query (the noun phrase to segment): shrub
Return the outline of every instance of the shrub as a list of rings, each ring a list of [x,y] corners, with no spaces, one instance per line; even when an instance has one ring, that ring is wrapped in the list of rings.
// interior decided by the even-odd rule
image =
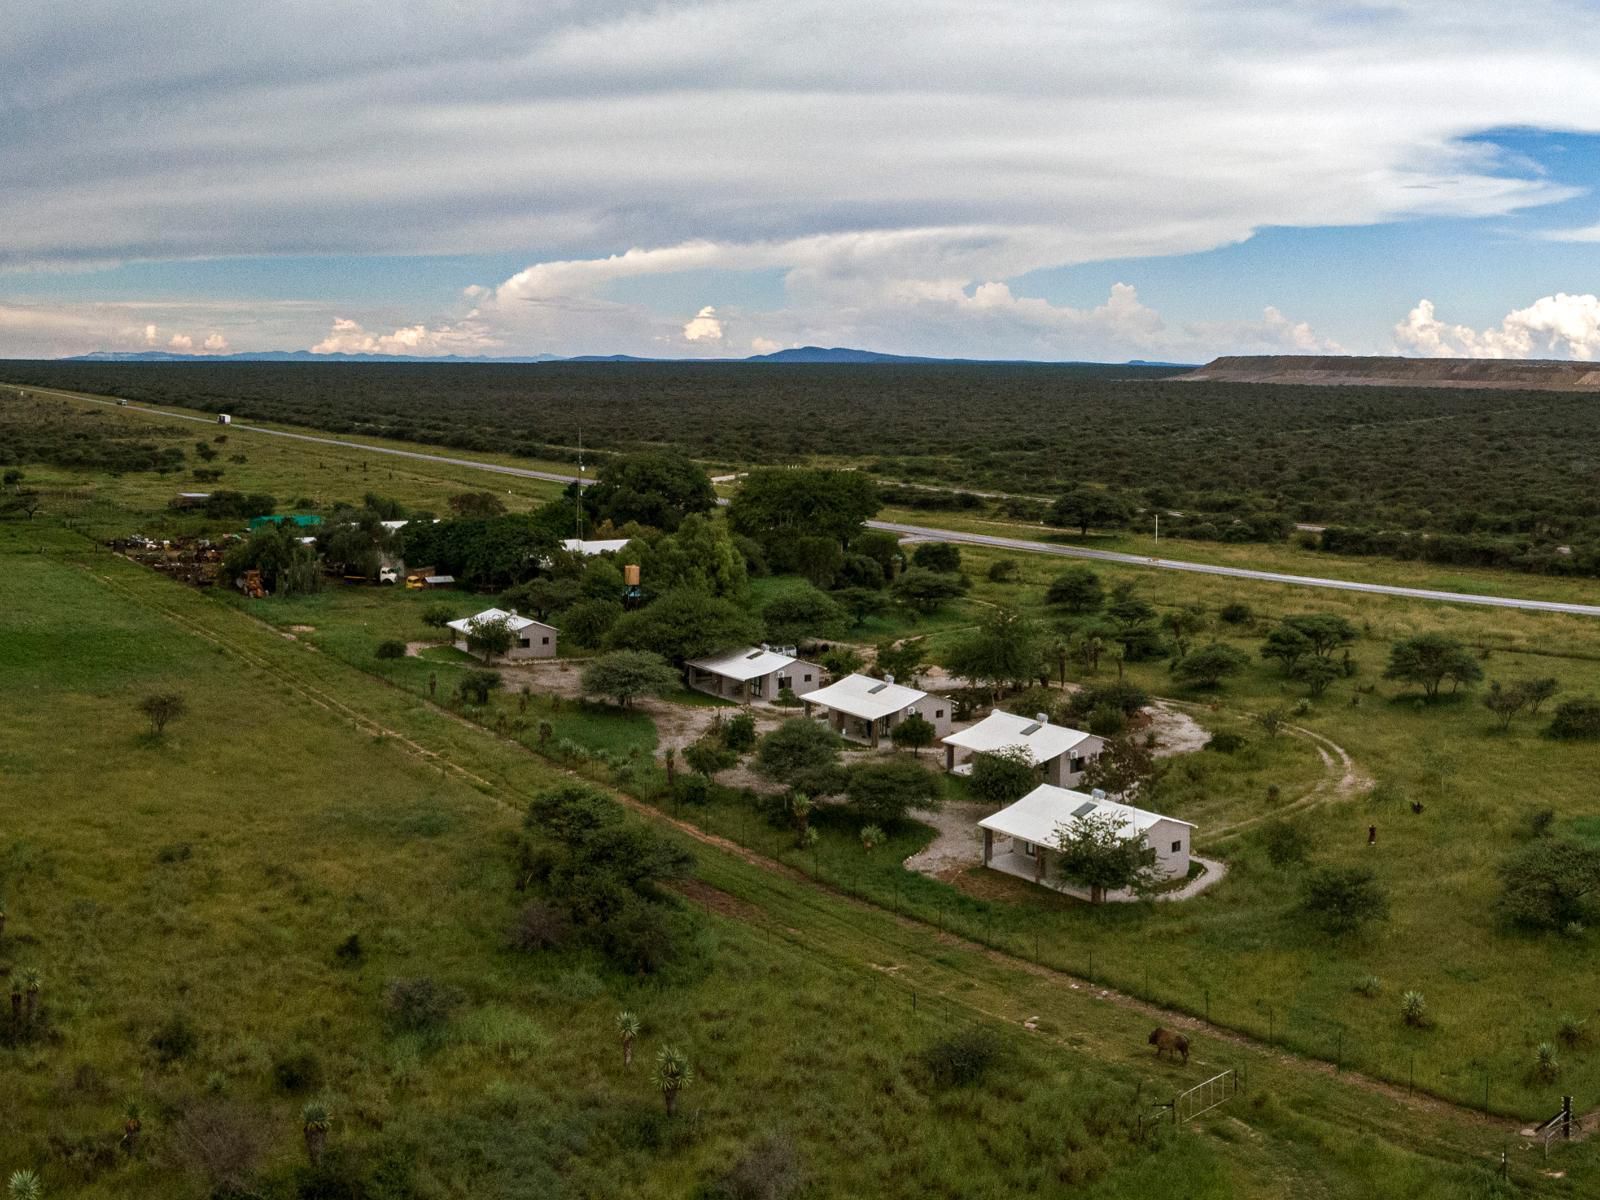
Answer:
[[[352,933],[336,947],[334,954],[335,959],[340,965],[351,967],[360,965],[365,960],[365,951],[359,933]]]
[[[1300,827],[1285,821],[1277,821],[1268,825],[1263,835],[1263,843],[1270,862],[1277,868],[1305,862],[1310,849],[1310,839]]]
[[[1424,996],[1416,990],[1407,990],[1401,997],[1401,1015],[1403,1023],[1414,1028],[1425,1028],[1430,1023]]]
[[[1537,839],[1549,835],[1554,824],[1556,815],[1553,809],[1547,807],[1532,810],[1527,813],[1525,819],[1525,824],[1528,836]]]
[[[406,657],[406,645],[403,641],[392,639],[381,641],[377,646],[375,652],[376,658],[389,660],[400,659]]]
[[[323,1077],[321,1064],[314,1054],[302,1048],[280,1056],[274,1062],[272,1068],[272,1078],[275,1089],[284,1094],[298,1094],[320,1087]]]
[[[1591,740],[1600,738],[1600,700],[1592,697],[1578,697],[1567,701],[1558,706],[1546,731],[1549,737],[1564,740]]]
[[[942,573],[955,573],[961,569],[961,552],[959,547],[952,543],[944,542],[925,542],[918,545],[913,552],[911,560],[914,567]]]
[[[682,774],[675,777],[670,788],[670,793],[675,803],[702,806],[709,802],[711,795],[711,782],[705,776],[698,774]]]
[[[163,846],[159,848],[156,854],[156,862],[163,865],[169,865],[188,861],[192,858],[193,852],[192,845],[187,841]]]
[[[1219,617],[1224,623],[1235,626],[1247,625],[1253,622],[1254,616],[1252,608],[1247,604],[1240,602],[1233,602],[1223,606],[1219,613]]]
[[[1088,716],[1088,732],[1103,737],[1116,737],[1126,730],[1127,721],[1120,709],[1109,704],[1102,704],[1094,709]]]
[[[803,1174],[800,1157],[789,1138],[778,1135],[766,1135],[753,1142],[735,1162],[705,1190],[706,1200],[788,1200],[800,1190],[803,1182]]]
[[[1015,560],[1007,559],[1000,559],[991,564],[987,572],[987,577],[991,582],[1004,583],[1013,582],[1019,577],[1020,571],[1019,567]]]
[[[1071,700],[1071,711],[1076,714],[1086,714],[1102,706],[1115,707],[1126,716],[1132,717],[1149,703],[1149,696],[1137,686],[1126,682],[1112,682],[1106,684],[1085,688],[1074,694]]]
[[[999,1038],[993,1031],[979,1026],[971,1026],[939,1039],[922,1052],[921,1061],[934,1083],[941,1087],[977,1085],[1000,1060],[1003,1048]]]
[[[1600,847],[1566,837],[1543,837],[1526,843],[1507,857],[1497,868],[1502,887],[1500,902],[1502,912],[1512,923],[1533,928],[1558,929],[1572,923],[1580,923],[1588,916],[1596,893],[1600,891]]]
[[[390,1025],[400,1032],[431,1033],[442,1027],[461,1002],[461,996],[455,989],[439,984],[429,976],[396,978],[389,981],[384,992],[384,1005]]]
[[[533,952],[557,948],[565,942],[571,931],[571,923],[566,913],[555,905],[543,900],[534,900],[524,906],[517,916],[510,933],[510,945],[518,951]]]
[[[737,753],[743,753],[754,747],[756,740],[756,729],[753,716],[747,712],[740,712],[723,723],[721,734],[721,740],[728,749]]]
[[[1355,992],[1369,999],[1375,998],[1382,992],[1382,983],[1377,975],[1366,975],[1359,979],[1352,987]]]
[[[1301,887],[1301,911],[1327,932],[1337,934],[1353,932],[1370,921],[1387,919],[1389,912],[1388,898],[1377,882],[1375,873],[1368,867],[1322,867],[1308,876]]]
[[[1557,1027],[1557,1036],[1562,1045],[1570,1049],[1578,1046],[1584,1041],[1586,1034],[1586,1020],[1571,1014],[1563,1014],[1558,1018]]]
[[[190,1058],[198,1047],[199,1041],[198,1033],[185,1014],[175,1013],[162,1022],[150,1039],[149,1044],[161,1063],[168,1065]]]
[[[1224,754],[1233,754],[1242,749],[1246,744],[1246,740],[1241,734],[1224,731],[1213,734],[1204,745],[1203,749]]]

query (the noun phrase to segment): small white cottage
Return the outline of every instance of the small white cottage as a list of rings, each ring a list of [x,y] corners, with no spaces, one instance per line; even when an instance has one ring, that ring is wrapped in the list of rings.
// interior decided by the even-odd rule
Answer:
[[[556,656],[558,629],[548,624],[522,616],[513,611],[490,608],[472,616],[452,621],[447,625],[455,634],[454,644],[456,648],[469,653],[468,639],[474,625],[503,619],[513,635],[513,646],[502,658],[506,660],[548,658]]]
[[[689,687],[711,695],[742,702],[753,700],[774,701],[785,688],[800,697],[819,688],[823,672],[820,666],[763,645],[759,647],[746,647],[686,662],[686,679]]]
[[[1097,736],[1066,726],[1051,724],[1044,713],[1030,718],[996,710],[977,723],[944,737],[947,771],[961,775],[970,774],[972,755],[995,752],[1010,747],[1020,747],[1028,753],[1046,783],[1065,788],[1075,788],[1081,783],[1087,766],[1104,748],[1104,741]]]
[[[852,674],[836,682],[802,697],[808,715],[816,714],[841,736],[876,747],[896,726],[915,713],[934,725],[936,738],[949,731],[951,706],[944,698],[898,684],[889,676],[881,680],[861,674]]]
[[[1090,900],[1090,892],[1060,879],[1056,871],[1061,832],[1088,816],[1108,816],[1119,822],[1123,838],[1136,834],[1155,850],[1157,870],[1164,879],[1180,879],[1189,873],[1191,835],[1197,827],[1190,823],[1108,799],[1102,794],[1086,794],[1043,783],[1021,799],[978,823],[983,832],[983,862],[987,867]],[[1109,900],[1131,900],[1131,894],[1112,892],[1103,897]]]

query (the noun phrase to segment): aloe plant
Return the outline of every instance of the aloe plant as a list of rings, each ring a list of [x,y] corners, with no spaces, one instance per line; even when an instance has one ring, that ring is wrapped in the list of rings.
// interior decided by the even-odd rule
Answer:
[[[332,1117],[326,1106],[314,1101],[305,1105],[301,1113],[304,1141],[308,1159],[312,1166],[318,1165],[323,1154],[331,1125]]]
[[[640,1031],[640,1021],[635,1013],[625,1010],[616,1017],[616,1027],[622,1047],[624,1066],[629,1068],[633,1060],[634,1043]]]
[[[658,1051],[655,1078],[656,1083],[662,1094],[668,1116],[675,1115],[678,1094],[693,1082],[693,1073],[687,1056],[678,1048],[667,1046]]]
[[[1556,1081],[1560,1074],[1560,1065],[1556,1055],[1555,1046],[1549,1042],[1542,1042],[1536,1047],[1534,1068],[1535,1074],[1540,1081],[1548,1083]]]
[[[44,1194],[42,1181],[36,1172],[26,1169],[16,1171],[9,1177],[8,1190],[10,1200],[42,1200]]]
[[[1413,1027],[1423,1027],[1427,1021],[1427,1012],[1425,998],[1419,991],[1409,990],[1403,994],[1401,1001],[1401,1013],[1404,1023]]]

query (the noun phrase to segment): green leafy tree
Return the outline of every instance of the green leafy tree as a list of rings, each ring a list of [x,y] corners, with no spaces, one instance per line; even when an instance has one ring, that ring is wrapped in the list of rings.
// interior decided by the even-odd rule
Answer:
[[[897,578],[890,589],[895,600],[915,612],[925,615],[932,614],[949,602],[965,594],[971,585],[964,575],[935,572],[925,568],[909,567]]]
[[[882,642],[875,647],[875,669],[880,676],[891,675],[898,681],[911,684],[929,667],[926,635]]]
[[[1319,657],[1328,657],[1337,649],[1355,641],[1357,635],[1355,627],[1345,618],[1333,614],[1314,613],[1293,615],[1283,618],[1282,624],[1300,633],[1306,640],[1312,652]]]
[[[447,501],[448,508],[458,517],[467,518],[486,518],[504,515],[507,511],[505,505],[498,496],[490,492],[481,491],[462,493],[450,496]]]
[[[612,698],[620,707],[628,708],[636,697],[651,695],[664,695],[675,690],[679,684],[678,672],[659,655],[649,651],[623,650],[607,652],[589,661],[582,672],[580,686],[584,695]]]
[[[832,593],[834,600],[850,618],[852,628],[859,628],[871,618],[882,614],[888,607],[888,600],[881,591],[860,587],[847,587]]]
[[[812,638],[836,636],[842,630],[845,618],[841,607],[825,593],[809,585],[789,589],[773,597],[761,610],[769,640],[781,644],[797,644]]]
[[[857,535],[850,543],[850,550],[854,553],[873,559],[881,568],[885,581],[891,581],[906,565],[904,553],[901,549],[898,534],[877,530],[867,530]]]
[[[1156,774],[1154,760],[1148,749],[1134,740],[1124,736],[1115,736],[1107,739],[1100,753],[1090,760],[1085,769],[1082,786],[1089,789],[1099,788],[1112,795],[1123,796],[1131,794],[1154,778]]]
[[[999,808],[1014,803],[1039,786],[1040,776],[1029,751],[1023,746],[1007,746],[995,751],[976,753],[972,756],[969,786],[974,798]]]
[[[596,483],[584,491],[585,504],[596,517],[620,526],[631,522],[671,532],[677,530],[687,516],[712,512],[716,504],[716,493],[707,472],[680,454],[649,451],[614,456],[601,464]]]
[[[1533,714],[1537,715],[1542,704],[1554,697],[1559,692],[1559,683],[1555,677],[1542,677],[1524,681],[1522,687],[1529,700],[1530,710]]]
[[[1155,849],[1138,833],[1123,835],[1121,820],[1107,812],[1078,818],[1057,829],[1058,873],[1069,882],[1090,889],[1092,903],[1101,903],[1108,892],[1127,889],[1141,895],[1149,894],[1161,881]]]
[[[977,629],[961,638],[945,654],[945,665],[950,672],[968,679],[978,686],[1001,686],[1008,683],[1023,686],[1040,676],[1045,664],[1046,637],[1044,629],[1029,618],[1011,609],[995,608],[985,616]]]
[[[1071,613],[1084,614],[1098,611],[1104,603],[1105,592],[1099,577],[1093,570],[1085,566],[1071,566],[1054,578],[1046,591],[1046,603]]]
[[[775,569],[788,558],[789,545],[797,538],[816,536],[831,538],[843,547],[862,532],[862,524],[876,514],[881,504],[876,483],[862,472],[836,470],[767,468],[750,471],[728,507],[728,518],[733,531],[760,541]]]
[[[593,649],[603,645],[611,629],[624,614],[623,605],[615,600],[585,599],[574,604],[563,612],[560,618],[560,630],[563,644],[585,649]]]
[[[1482,699],[1483,704],[1495,717],[1502,732],[1508,730],[1512,719],[1529,704],[1529,699],[1520,684],[1514,683],[1509,686],[1503,685],[1501,681],[1497,680],[1491,682]]]
[[[937,735],[936,726],[918,713],[913,713],[891,728],[890,738],[896,749],[910,749],[915,757],[919,754],[921,749],[932,745]]]
[[[1260,649],[1261,658],[1278,661],[1285,675],[1292,675],[1298,665],[1312,650],[1310,639],[1298,629],[1286,623],[1281,623],[1269,631]]]
[[[1078,527],[1082,536],[1086,536],[1091,526],[1104,529],[1117,528],[1125,526],[1132,516],[1131,506],[1122,497],[1102,489],[1079,485],[1056,500],[1049,511],[1048,522],[1059,527]]]
[[[1294,677],[1306,685],[1309,695],[1313,697],[1320,697],[1325,693],[1328,687],[1344,674],[1337,663],[1322,657],[1313,657],[1298,666],[1294,672]]]
[[[1214,643],[1195,651],[1180,659],[1173,665],[1172,674],[1179,681],[1196,687],[1215,687],[1225,678],[1240,673],[1248,666],[1249,660],[1243,653],[1222,643]]]
[[[581,593],[579,580],[570,577],[554,578],[547,577],[530,580],[505,591],[500,597],[501,606],[543,621],[578,602]]]
[[[465,639],[468,650],[481,656],[486,664],[510,651],[518,639],[504,616],[485,619],[473,619],[468,623]]]
[[[1443,682],[1448,678],[1452,683],[1452,691],[1462,683],[1470,684],[1482,678],[1483,670],[1476,656],[1459,640],[1440,633],[1426,633],[1401,640],[1393,645],[1383,677],[1421,685],[1427,698],[1436,698]]]
[[[692,590],[680,590],[665,594],[642,609],[624,614],[611,628],[605,642],[612,649],[651,650],[674,664],[759,641],[764,629],[754,616],[730,601]]]
[[[1337,935],[1354,932],[1373,921],[1386,920],[1389,915],[1389,900],[1370,867],[1332,867],[1316,869],[1304,879],[1301,889],[1300,911],[1326,932]]]
[[[1205,629],[1207,620],[1204,608],[1187,607],[1182,609],[1170,610],[1162,615],[1161,624],[1171,636],[1177,655],[1181,658],[1187,656],[1193,637]]]
[[[844,550],[834,538],[821,535],[796,536],[785,544],[784,557],[790,569],[804,577],[815,587],[833,587],[845,565],[846,557]]]
[[[961,550],[956,544],[945,542],[924,542],[916,546],[911,559],[912,566],[944,573],[955,573],[961,570]]]
[[[797,779],[836,768],[839,754],[839,739],[822,724],[809,718],[798,717],[788,720],[761,738],[757,747],[755,767],[758,772],[775,781],[793,785]]]
[[[725,523],[700,514],[691,514],[684,519],[675,534],[657,539],[640,557],[644,584],[653,592],[694,591],[734,601],[742,601],[748,593],[748,571],[744,557],[735,543]]]
[[[1497,869],[1501,887],[1500,905],[1503,915],[1514,924],[1541,929],[1562,929],[1574,922],[1589,922],[1594,912],[1594,899],[1600,888],[1600,847],[1575,839],[1563,837],[1544,837],[1526,843],[1507,857]]]
[[[864,825],[888,826],[898,823],[912,810],[932,811],[941,806],[939,778],[915,762],[904,759],[890,759],[860,765],[850,771],[846,794],[852,810]]]
[[[454,632],[448,630],[448,623],[455,619],[455,611],[449,604],[434,603],[425,607],[419,615],[422,623],[441,637],[449,637]]]
[[[503,683],[502,677],[498,672],[487,670],[474,670],[466,673],[457,683],[457,693],[463,700],[481,706],[488,703],[490,692],[499,689]]]

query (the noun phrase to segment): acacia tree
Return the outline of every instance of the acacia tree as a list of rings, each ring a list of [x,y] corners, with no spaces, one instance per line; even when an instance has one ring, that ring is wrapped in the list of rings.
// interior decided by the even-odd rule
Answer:
[[[182,695],[175,693],[154,693],[145,697],[138,702],[137,709],[149,720],[151,736],[162,737],[165,728],[170,721],[184,715],[187,710],[186,700]]]
[[[1049,511],[1048,520],[1053,525],[1065,527],[1078,527],[1082,536],[1087,536],[1090,525],[1102,528],[1113,528],[1125,525],[1132,515],[1131,506],[1117,494],[1080,484],[1056,500]]]
[[[1586,922],[1592,913],[1594,895],[1600,894],[1600,848],[1567,837],[1542,837],[1528,843],[1501,862],[1498,871],[1502,889],[1500,909],[1511,922],[1533,928],[1561,929],[1574,922]]]
[[[1132,792],[1155,776],[1154,759],[1147,749],[1129,737],[1114,737],[1106,740],[1101,752],[1090,760],[1084,771],[1083,786],[1089,788],[1099,788],[1113,795],[1125,795]]]
[[[1059,607],[1071,613],[1089,613],[1097,611],[1103,604],[1105,592],[1097,573],[1086,566],[1073,566],[1060,573],[1049,585],[1045,598],[1047,604]]]
[[[1213,643],[1179,659],[1172,667],[1172,675],[1180,681],[1199,687],[1215,687],[1227,676],[1238,674],[1248,665],[1248,660],[1243,653],[1222,643]]]
[[[940,807],[940,789],[937,777],[919,765],[901,758],[860,765],[850,772],[846,793],[853,811],[865,826],[881,826],[897,824],[912,809],[932,811]]]
[[[1427,633],[1404,639],[1393,644],[1384,678],[1419,684],[1429,700],[1436,698],[1443,681],[1449,678],[1452,682],[1452,692],[1463,683],[1470,684],[1482,678],[1483,670],[1476,656],[1459,640],[1440,633]]]
[[[1137,832],[1124,834],[1122,820],[1110,813],[1091,813],[1057,829],[1058,871],[1066,881],[1090,888],[1091,902],[1100,904],[1108,891],[1129,889],[1141,895],[1148,894],[1161,881],[1155,849]]]
[[[680,680],[677,672],[658,654],[640,650],[619,650],[600,655],[588,663],[582,672],[580,686],[584,695],[610,697],[621,707],[628,708],[635,697],[647,695],[663,695],[676,689]]]
[[[1045,638],[1043,629],[1030,619],[1013,610],[998,607],[984,618],[978,629],[961,639],[945,656],[945,665],[953,674],[965,677],[977,685],[999,687],[1008,683],[1023,686],[1038,676],[1045,660]]]
[[[1389,902],[1371,867],[1353,867],[1322,867],[1306,877],[1302,885],[1300,911],[1330,934],[1352,933],[1371,921],[1388,919]]]

